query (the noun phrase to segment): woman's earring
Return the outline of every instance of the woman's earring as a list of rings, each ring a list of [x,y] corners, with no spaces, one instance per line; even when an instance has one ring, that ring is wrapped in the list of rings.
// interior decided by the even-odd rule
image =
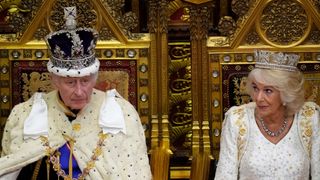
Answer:
[[[286,104],[287,103],[283,102],[283,106],[286,106]]]

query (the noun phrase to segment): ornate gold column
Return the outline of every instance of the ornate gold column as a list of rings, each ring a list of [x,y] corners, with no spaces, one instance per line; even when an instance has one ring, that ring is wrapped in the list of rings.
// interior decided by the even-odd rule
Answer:
[[[6,121],[8,116],[10,112],[11,103],[10,100],[10,95],[11,97],[10,90],[10,64],[8,59],[9,55],[9,51],[6,49],[4,49],[0,48],[0,139],[2,139],[2,136]],[[2,148],[0,144],[0,153],[2,150]]]
[[[167,29],[168,23],[167,16],[168,0],[149,0],[149,29],[151,42],[150,63],[150,88],[150,99],[151,103],[150,107],[151,111],[151,167],[154,180],[163,180],[168,179],[169,171],[169,164],[171,152],[170,147],[168,124],[169,124],[168,117],[168,50]]]
[[[196,3],[196,0],[195,3],[189,2],[191,4],[190,9],[190,14],[191,54],[192,94],[192,105],[193,109],[192,114],[193,125],[192,130],[193,133],[192,138],[192,156],[191,179],[195,180],[198,179],[208,179],[210,164],[212,157],[210,150],[209,121],[210,117],[210,98],[209,79],[210,81],[209,65],[207,49],[207,42],[209,19],[209,1],[202,1],[202,3]]]

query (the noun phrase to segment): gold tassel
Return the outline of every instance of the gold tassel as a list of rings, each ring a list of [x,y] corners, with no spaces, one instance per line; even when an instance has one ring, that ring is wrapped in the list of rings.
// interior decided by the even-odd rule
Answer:
[[[73,154],[74,142],[76,141],[67,135],[63,135],[66,140],[67,140],[67,145],[68,143],[70,151],[69,162],[69,179],[72,179],[73,172],[72,161]]]
[[[48,156],[46,160],[47,176],[47,180],[50,180],[50,160]]]
[[[53,166],[53,168],[59,168],[57,170],[59,171],[61,167],[60,166],[60,155],[61,155],[59,151],[56,151],[56,156],[58,160],[59,165],[58,163],[59,167],[60,168]],[[58,180],[60,180],[60,176],[58,174]]]
[[[32,175],[32,180],[36,180],[39,173],[40,168],[42,161],[42,159],[41,159],[39,160],[38,160],[34,169],[33,176]]]
[[[73,150],[74,142],[71,140],[69,143],[70,147],[70,151],[69,162],[69,176],[71,180],[73,176],[72,177],[73,171],[72,162]]]

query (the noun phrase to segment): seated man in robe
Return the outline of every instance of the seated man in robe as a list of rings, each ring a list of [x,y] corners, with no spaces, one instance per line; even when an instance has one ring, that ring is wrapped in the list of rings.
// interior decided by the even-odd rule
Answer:
[[[2,141],[3,152],[0,161],[0,179],[75,179],[113,180],[120,179],[150,180],[151,176],[144,133],[137,111],[130,103],[120,96],[116,90],[100,91],[94,88],[97,78],[100,63],[94,52],[98,36],[97,32],[90,28],[76,28],[76,12],[75,7],[65,8],[66,29],[51,33],[47,36],[46,40],[51,56],[47,66],[55,90],[48,93],[36,93],[27,101],[19,104],[14,107],[8,119]]]

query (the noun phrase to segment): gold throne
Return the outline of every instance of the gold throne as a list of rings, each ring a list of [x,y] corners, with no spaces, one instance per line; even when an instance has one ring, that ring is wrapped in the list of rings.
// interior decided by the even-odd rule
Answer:
[[[46,65],[48,54],[43,38],[50,32],[61,28],[64,24],[62,7],[76,5],[80,16],[78,23],[82,26],[92,27],[98,30],[100,37],[97,46],[96,53],[101,62],[101,68],[97,88],[102,89],[115,88],[136,107],[146,130],[147,143],[150,150],[150,160],[155,180],[163,180],[171,178],[182,179],[205,179],[214,177],[214,163],[218,158],[221,127],[224,114],[230,107],[251,101],[244,89],[247,74],[254,66],[253,51],[259,49],[296,53],[301,56],[299,67],[306,77],[306,99],[319,103],[320,70],[319,35],[320,24],[319,7],[315,5],[316,0],[305,1],[297,0],[253,0],[249,2],[226,0],[169,0],[149,0],[149,19],[148,23],[149,33],[131,33],[136,20],[131,13],[123,14],[120,7],[122,1],[93,0],[89,1],[77,0],[73,1],[63,0],[29,1],[16,1],[2,0],[0,4],[0,10],[2,14],[9,12],[6,18],[11,23],[13,32],[0,34],[0,135],[13,105],[26,100],[36,91],[47,91],[51,89],[46,71]],[[187,42],[171,41],[168,35],[168,27],[172,21],[168,22],[166,15],[173,16],[180,13],[183,8],[182,21],[177,22],[183,29],[187,26],[190,32]],[[219,24],[219,36],[209,36],[207,29],[211,21],[212,5],[215,1],[221,3],[221,18]],[[233,19],[229,16],[222,16],[231,2],[235,2],[232,7],[238,19]],[[283,12],[291,7],[297,11],[274,14],[278,7],[282,7]],[[182,165],[178,163],[176,154],[183,157]],[[133,8],[135,4],[139,0],[131,0]],[[301,22],[298,27],[294,22]],[[273,32],[283,32],[278,34]]]

